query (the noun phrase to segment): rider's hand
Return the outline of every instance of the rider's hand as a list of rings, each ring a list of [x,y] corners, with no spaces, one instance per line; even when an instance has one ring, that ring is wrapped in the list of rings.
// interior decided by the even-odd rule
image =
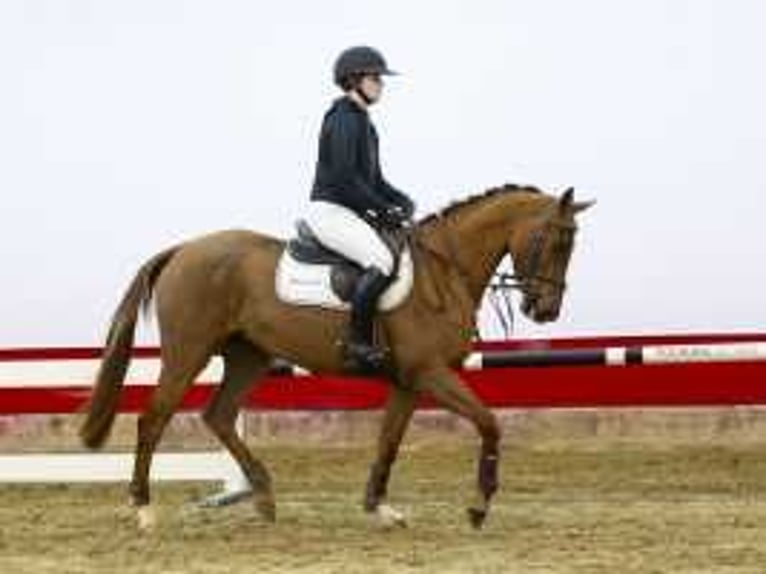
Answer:
[[[410,218],[403,207],[398,205],[392,205],[387,208],[383,215],[384,222],[392,227],[400,227]]]

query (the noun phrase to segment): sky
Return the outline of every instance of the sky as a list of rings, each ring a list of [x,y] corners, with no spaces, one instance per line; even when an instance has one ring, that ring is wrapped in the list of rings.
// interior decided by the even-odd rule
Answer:
[[[388,179],[416,199],[420,216],[460,198],[506,182],[531,184],[556,194],[573,185],[580,199],[597,199],[598,205],[583,215],[569,276],[570,286],[559,322],[540,326],[518,317],[515,337],[714,331],[766,331],[765,211],[766,85],[762,75],[766,5],[755,0],[644,0],[636,3],[605,0],[342,1],[4,0],[0,5],[0,342],[0,346],[100,345],[115,304],[142,262],[166,246],[213,230],[245,227],[285,236],[309,199],[321,116],[337,93],[331,81],[332,62],[343,48],[362,43],[378,47],[401,76],[387,82],[383,101],[371,113],[380,133],[383,169]],[[486,336],[498,335],[497,324],[483,311],[482,324]],[[151,325],[141,329],[139,341],[152,343],[157,336]]]

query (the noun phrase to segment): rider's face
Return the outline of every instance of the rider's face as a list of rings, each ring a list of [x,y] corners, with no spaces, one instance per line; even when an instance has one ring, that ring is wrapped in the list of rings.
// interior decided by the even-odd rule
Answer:
[[[362,77],[359,87],[372,103],[379,101],[382,93],[383,83],[382,77],[377,74],[369,74]]]

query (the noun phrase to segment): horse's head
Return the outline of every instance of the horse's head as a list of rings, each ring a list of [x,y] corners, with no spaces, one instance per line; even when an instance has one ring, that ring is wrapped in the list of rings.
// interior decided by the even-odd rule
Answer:
[[[596,201],[574,202],[574,189],[570,188],[544,208],[512,234],[508,243],[508,251],[513,259],[515,272],[523,294],[521,309],[524,314],[536,322],[550,322],[558,318],[566,285],[566,276],[568,265],[573,249],[577,228],[575,215],[593,205]]]

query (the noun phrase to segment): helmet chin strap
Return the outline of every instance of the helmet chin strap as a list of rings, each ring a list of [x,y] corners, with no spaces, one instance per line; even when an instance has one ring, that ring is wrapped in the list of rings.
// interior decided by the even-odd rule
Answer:
[[[368,97],[366,93],[361,89],[362,88],[358,86],[354,88],[354,92],[364,101],[366,105],[370,106],[374,103],[372,99]]]

